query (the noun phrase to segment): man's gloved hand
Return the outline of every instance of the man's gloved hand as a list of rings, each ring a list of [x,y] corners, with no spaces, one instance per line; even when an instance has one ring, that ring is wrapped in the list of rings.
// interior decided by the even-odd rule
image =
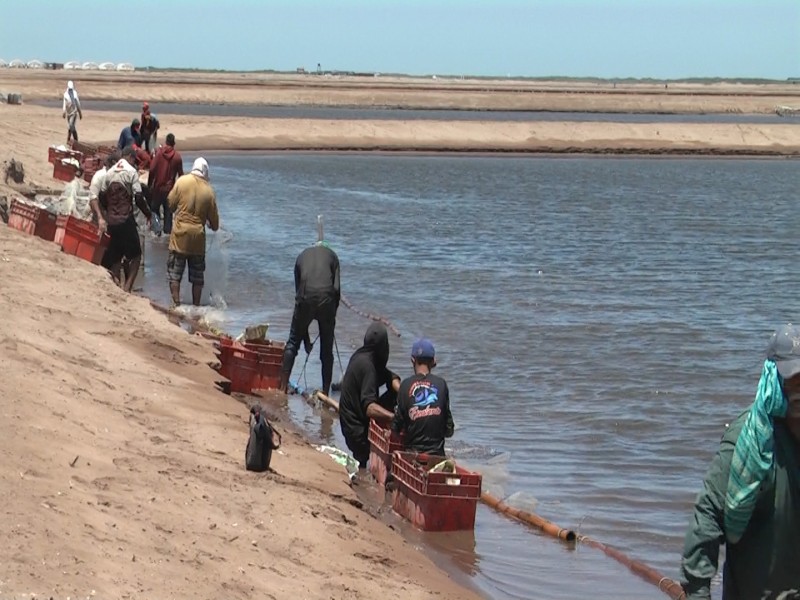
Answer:
[[[310,339],[307,335],[303,340],[303,342],[304,348],[307,354],[310,354],[313,349],[313,345],[310,340]]]

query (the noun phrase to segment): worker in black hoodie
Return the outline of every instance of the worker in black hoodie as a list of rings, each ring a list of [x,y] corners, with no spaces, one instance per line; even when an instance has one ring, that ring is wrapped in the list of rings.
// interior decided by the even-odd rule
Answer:
[[[294,272],[296,293],[294,310],[289,335],[284,351],[279,389],[287,393],[289,378],[302,340],[307,353],[311,352],[311,344],[309,340],[308,328],[312,320],[317,320],[319,329],[321,369],[322,373],[322,393],[329,395],[332,381],[334,335],[336,316],[341,295],[340,286],[340,268],[338,256],[328,245],[326,241],[322,240],[302,251],[296,260]]]
[[[363,346],[354,353],[349,362],[342,381],[339,405],[339,416],[341,429],[348,447],[352,452],[361,469],[366,468],[370,452],[368,437],[369,422],[371,418],[383,422],[387,427],[393,418],[400,381],[400,377],[387,368],[390,347],[386,327],[379,323],[373,323],[366,332]],[[387,389],[383,395],[379,395],[379,390],[384,384]]]

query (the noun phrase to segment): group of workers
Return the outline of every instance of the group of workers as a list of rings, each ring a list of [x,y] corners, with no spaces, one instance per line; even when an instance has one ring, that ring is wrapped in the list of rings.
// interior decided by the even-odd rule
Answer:
[[[711,582],[717,572],[720,546],[725,545],[726,556],[722,582],[722,600],[781,599],[800,598],[800,331],[800,326],[784,325],[772,334],[753,404],[726,429],[697,499],[686,536],[681,566],[682,583],[687,600],[710,600]],[[190,173],[183,176],[182,162],[172,135],[167,136],[166,145],[155,150],[158,122],[145,103],[141,122],[137,119],[120,135],[121,155],[112,156],[92,180],[89,197],[99,225],[112,237],[104,262],[126,291],[132,289],[142,251],[132,209],[135,203],[149,220],[155,211],[164,210],[164,232],[170,235],[168,275],[173,304],[180,303],[180,282],[188,262],[193,304],[199,305],[205,267],[205,226],[215,230],[220,226],[215,194],[208,180],[208,162],[197,158]],[[368,433],[371,418],[401,434],[405,448],[444,457],[446,440],[454,431],[447,382],[431,372],[436,365],[434,345],[426,338],[415,341],[409,355],[414,374],[403,380],[387,367],[390,349],[387,329],[378,322],[369,325],[362,346],[351,356],[340,385],[339,420],[347,445],[362,470],[367,466],[370,452]],[[295,306],[283,359],[280,388],[288,392],[290,376],[301,342],[309,355],[313,348],[308,329],[311,321],[318,321],[323,394],[329,394],[332,385],[334,332],[341,291],[339,258],[324,239],[301,251],[294,266]],[[151,203],[147,205],[135,165],[143,133],[148,134],[146,152],[154,151],[149,182]],[[68,121],[68,139],[77,137],[75,118],[83,118],[77,93],[70,81],[64,94],[63,112]]]
[[[370,451],[368,438],[369,424],[372,419],[392,429],[407,449],[438,456],[445,455],[445,439],[453,435],[454,428],[447,383],[431,372],[436,365],[434,344],[424,337],[413,344],[410,357],[414,375],[404,380],[387,368],[390,350],[387,328],[376,321],[367,329],[362,346],[350,358],[342,380],[339,404],[340,426],[348,447],[362,470],[367,467]],[[295,304],[288,338],[285,345],[279,388],[285,392],[289,392],[289,379],[301,342],[308,355],[313,347],[308,330],[312,321],[316,320],[319,332],[322,392],[328,396],[332,383],[334,335],[336,316],[341,297],[340,266],[338,257],[324,239],[303,250],[296,259],[294,270],[295,288]]]
[[[219,228],[219,216],[214,189],[209,182],[208,163],[203,157],[196,159],[189,174],[184,174],[181,154],[175,149],[175,135],[167,134],[164,145],[158,146],[159,121],[147,102],[143,102],[141,118],[136,118],[120,132],[116,150],[107,156],[102,167],[94,175],[89,187],[90,205],[99,230],[108,234],[109,242],[101,264],[108,269],[117,283],[128,292],[133,290],[141,262],[142,250],[134,206],[138,207],[150,227],[154,215],[162,225],[156,233],[169,235],[167,273],[172,306],[180,305],[180,285],[187,267],[193,305],[200,305],[204,283],[205,261],[205,227],[215,231]],[[73,82],[69,81],[63,95],[62,112],[68,123],[67,144],[72,139],[78,141],[76,119],[82,119],[82,111],[78,94]],[[140,169],[149,171],[146,185],[139,180]]]
[[[133,118],[130,125],[123,128],[118,138],[117,149],[121,151],[130,146],[137,150],[137,160],[145,162],[136,166],[145,169],[149,168],[149,160],[154,154],[158,146],[157,140],[160,123],[156,115],[150,111],[149,103],[145,101],[142,105],[141,118]],[[73,81],[69,80],[62,96],[62,117],[66,119],[68,128],[67,145],[73,140],[78,142],[77,120],[82,118],[82,109],[79,96]]]
[[[137,168],[135,149],[131,146],[108,157],[103,168],[95,173],[89,188],[90,203],[100,231],[108,234],[110,239],[102,263],[125,291],[132,292],[138,272],[142,254],[141,242],[134,212],[134,204],[143,213],[149,226],[154,215],[163,207],[165,215],[165,233],[170,235],[167,269],[171,297],[173,306],[180,304],[180,284],[188,263],[188,279],[192,287],[192,301],[195,306],[200,304],[204,282],[205,260],[205,226],[215,231],[219,228],[219,217],[215,193],[209,181],[208,163],[202,157],[195,160],[191,172],[184,175],[179,162],[175,160],[174,139],[170,133],[165,148],[157,150],[154,164],[159,170],[150,174],[150,186],[142,186]],[[162,178],[171,179],[172,183],[164,184]],[[146,192],[150,197],[150,204],[145,197]]]
[[[141,118],[134,118],[129,126],[124,127],[120,133],[117,144],[117,149],[122,150],[130,146],[134,148],[136,157],[136,167],[145,171],[151,167],[151,161],[158,147],[157,138],[160,127],[160,122],[155,114],[151,112],[148,102],[143,102]]]

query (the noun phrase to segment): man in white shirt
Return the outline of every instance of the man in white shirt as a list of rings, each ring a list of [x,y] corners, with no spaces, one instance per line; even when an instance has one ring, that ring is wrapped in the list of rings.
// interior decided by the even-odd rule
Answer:
[[[98,226],[101,231],[106,231],[107,227],[107,223],[105,214],[100,205],[100,195],[103,183],[109,168],[113,167],[121,157],[121,153],[115,151],[106,157],[102,168],[97,171],[93,176],[89,188],[89,200],[91,208],[95,216]]]
[[[76,142],[79,140],[76,128],[76,118],[82,119],[82,113],[78,94],[74,87],[73,81],[69,80],[67,84],[67,88],[63,95],[62,108],[62,116],[67,119],[68,125],[68,130],[67,145],[72,137]]]
[[[152,212],[144,198],[137,171],[132,165],[135,161],[135,150],[130,146],[123,151],[121,159],[108,169],[100,187],[99,197],[105,211],[106,230],[110,237],[109,245],[105,253],[102,264],[111,271],[112,275],[126,292],[131,292],[139,269],[142,251],[138,230],[133,211],[134,202],[145,216],[149,227]],[[127,272],[122,276],[122,259],[128,260]]]

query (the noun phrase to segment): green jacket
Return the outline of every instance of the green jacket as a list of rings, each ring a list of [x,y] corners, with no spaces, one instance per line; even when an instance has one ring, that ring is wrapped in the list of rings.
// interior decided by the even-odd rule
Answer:
[[[781,420],[775,420],[775,464],[772,475],[762,486],[754,512],[741,540],[735,544],[726,544],[726,557],[723,574],[723,600],[759,600],[800,598],[800,447]],[[724,522],[725,499],[733,450],[747,414],[743,413],[725,432],[696,502],[693,517],[686,535],[681,568],[682,579],[688,600],[706,600],[710,598],[710,581],[717,571],[720,544],[725,543]]]

